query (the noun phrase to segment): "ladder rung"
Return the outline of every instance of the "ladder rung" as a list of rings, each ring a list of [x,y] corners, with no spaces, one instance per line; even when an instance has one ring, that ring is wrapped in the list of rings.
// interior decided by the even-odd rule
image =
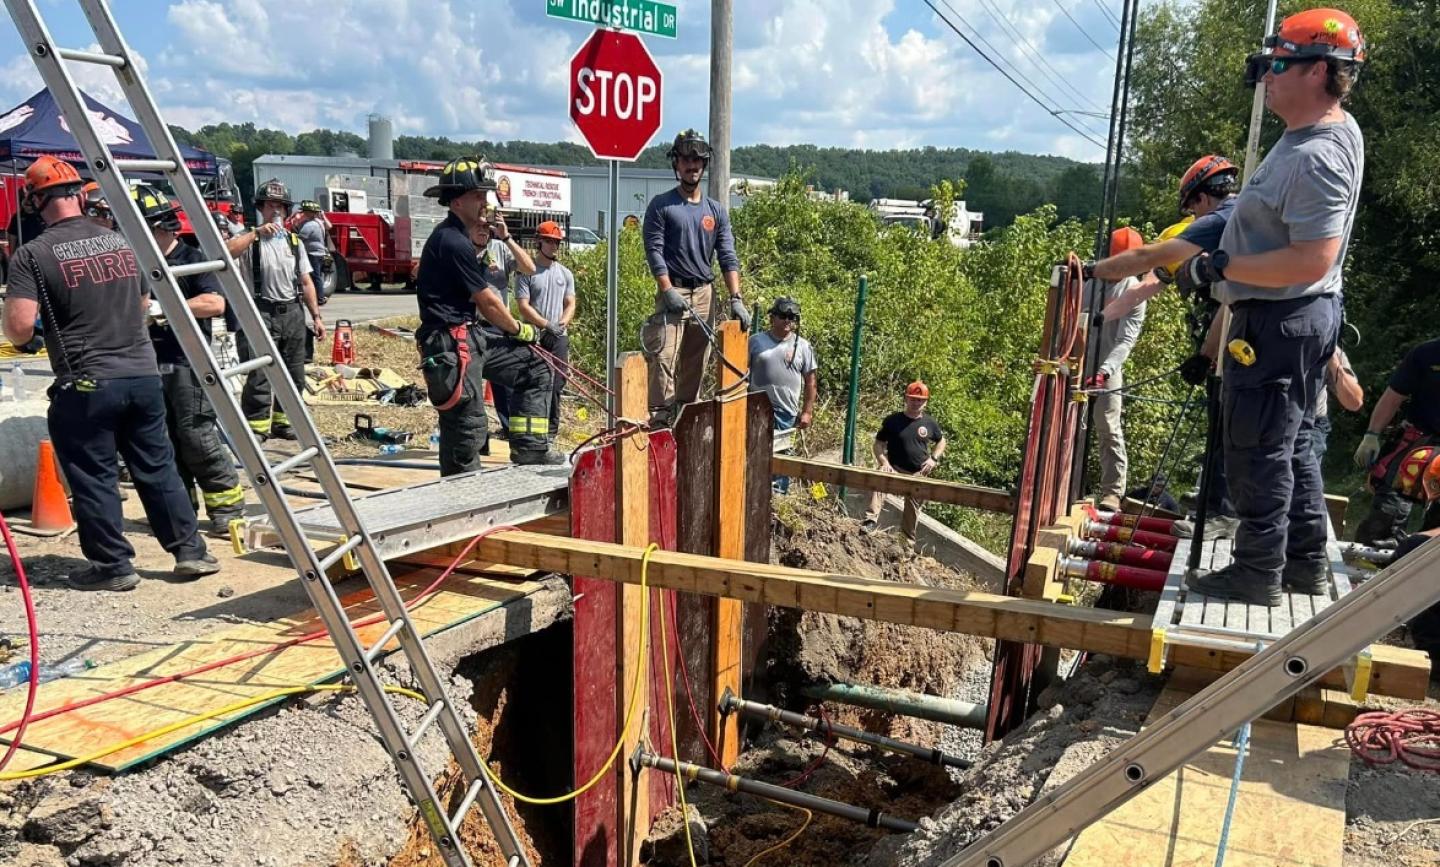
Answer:
[[[157,159],[116,159],[113,164],[118,172],[171,172],[176,171],[178,167],[176,161]]]
[[[127,65],[126,58],[119,56],[73,49],[62,49],[57,50],[59,56],[67,60],[109,66],[116,68],[122,68]]]
[[[227,378],[244,375],[269,365],[274,359],[269,355],[263,355],[237,365],[221,370],[221,376]]]
[[[309,447],[270,468],[270,474],[272,478],[278,481],[280,477],[293,468],[308,461],[319,453],[318,447]]]
[[[483,771],[481,776],[477,777],[470,785],[456,812],[451,819],[451,824],[458,834],[460,826],[466,814],[472,805],[477,795],[484,786]]]
[[[364,542],[364,536],[357,533],[340,544],[320,561],[320,573],[327,573],[330,567],[341,561],[344,556]]]
[[[444,698],[435,700],[412,733],[407,736],[407,743],[412,753],[429,726],[433,724],[445,707]]]
[[[198,274],[223,271],[229,266],[225,260],[209,260],[201,262],[174,266],[170,268],[172,274],[178,278]]]
[[[366,657],[367,661],[373,663],[383,651],[384,647],[404,628],[405,622],[403,618],[394,621],[386,632],[366,652]]]

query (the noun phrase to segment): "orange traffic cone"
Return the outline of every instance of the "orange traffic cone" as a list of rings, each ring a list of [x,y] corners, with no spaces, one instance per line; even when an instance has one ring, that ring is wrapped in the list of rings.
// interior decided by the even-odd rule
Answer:
[[[46,438],[39,442],[37,464],[31,511],[31,532],[49,535],[67,532],[75,527],[75,521],[62,484],[57,460],[51,440]]]

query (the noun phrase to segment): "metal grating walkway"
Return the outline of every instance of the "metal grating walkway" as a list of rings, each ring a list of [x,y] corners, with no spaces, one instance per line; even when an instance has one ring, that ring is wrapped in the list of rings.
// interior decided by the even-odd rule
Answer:
[[[381,491],[351,500],[384,560],[468,538],[491,526],[524,523],[567,509],[570,467],[528,467],[512,465],[437,479],[433,481]],[[307,538],[320,543],[335,543],[342,531],[332,508],[326,502],[294,510],[296,518]],[[246,531],[246,544],[253,549],[279,544],[268,516],[252,521]]]

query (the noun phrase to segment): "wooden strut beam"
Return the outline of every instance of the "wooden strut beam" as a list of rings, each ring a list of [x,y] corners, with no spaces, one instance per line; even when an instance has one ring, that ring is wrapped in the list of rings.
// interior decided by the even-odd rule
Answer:
[[[715,500],[716,554],[724,559],[745,560],[746,493],[745,489],[747,413],[746,387],[741,384],[743,372],[748,369],[748,338],[737,322],[729,321],[719,329],[720,356],[717,360],[717,380],[720,394],[731,388],[729,395],[718,399],[715,444],[717,495]],[[742,693],[742,639],[744,624],[744,604],[733,599],[721,598],[716,600],[711,661],[711,683],[714,696]],[[710,708],[711,735],[725,767],[734,764],[739,755],[738,725],[727,723],[717,706]]]
[[[649,435],[643,431],[634,431],[616,444],[616,537],[624,544],[644,548],[651,539],[649,523],[650,512]],[[636,676],[636,649],[641,643],[641,619],[650,601],[638,586],[623,586],[620,603],[617,607],[616,684],[617,724],[623,726],[629,693],[624,686],[632,683]],[[622,865],[638,865],[640,846],[650,831],[649,787],[646,781],[631,774],[624,763],[616,763],[614,772],[620,777],[617,827],[623,829],[620,841]],[[618,415],[625,418],[643,418],[648,406],[646,362],[641,354],[632,352],[621,355],[617,361],[615,401]],[[625,736],[625,754],[634,751],[644,738],[647,728],[644,722],[632,726]],[[647,683],[642,691],[641,720],[648,720],[648,699],[651,693]]]
[[[799,477],[828,484],[899,495],[912,495],[922,500],[1004,513],[1014,513],[1014,496],[1009,492],[930,478],[893,473],[784,455],[774,455],[770,466],[775,474]]]
[[[985,593],[906,585],[889,581],[663,551],[651,557],[648,580],[651,586],[715,596],[1007,640],[1103,653],[1133,659],[1149,659],[1151,636],[1150,616],[1062,605]],[[483,539],[476,548],[477,559],[562,573],[590,575],[638,585],[644,548],[555,537],[509,530]],[[1372,693],[1411,699],[1424,699],[1429,677],[1428,655],[1418,651],[1378,644],[1373,646]],[[1181,645],[1171,648],[1170,661],[1173,665],[1222,671],[1234,668],[1253,655],[1244,651],[1229,652]],[[1339,668],[1326,676],[1319,685],[1345,690],[1345,675]]]

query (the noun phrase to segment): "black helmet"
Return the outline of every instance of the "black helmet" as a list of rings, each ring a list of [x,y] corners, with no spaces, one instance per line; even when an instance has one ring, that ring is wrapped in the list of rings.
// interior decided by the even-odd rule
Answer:
[[[274,201],[279,202],[288,208],[293,205],[293,201],[288,186],[277,179],[272,178],[257,187],[254,199],[254,204],[259,205],[266,201]]]
[[[439,182],[424,191],[425,197],[439,197],[441,205],[448,205],[450,201],[471,190],[495,190],[497,186],[494,167],[480,156],[455,159],[446,164],[439,177]]]
[[[776,299],[771,305],[767,313],[772,314],[779,315],[799,321],[801,317],[800,305],[794,299],[787,296],[783,296]]]
[[[319,213],[323,211],[323,209],[317,201],[311,200],[301,200],[300,207],[301,212]]]
[[[679,156],[697,157],[707,162],[710,160],[712,152],[709,144],[703,135],[695,129],[687,128],[679,133],[674,140],[666,155],[673,165]]]
[[[147,184],[136,184],[131,189],[132,198],[136,201],[142,217],[148,225],[167,231],[176,232],[181,228],[179,217],[179,207],[157,188]]]
[[[211,217],[219,231],[224,235],[229,234],[231,230],[231,224],[226,214],[219,211],[210,211]]]

